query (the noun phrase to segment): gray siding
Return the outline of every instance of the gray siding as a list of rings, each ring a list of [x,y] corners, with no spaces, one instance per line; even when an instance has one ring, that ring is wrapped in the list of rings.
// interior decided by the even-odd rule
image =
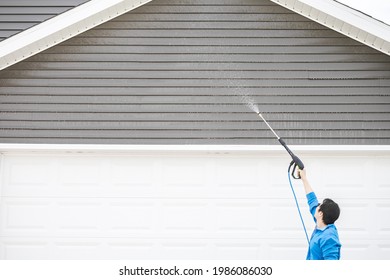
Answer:
[[[115,144],[278,144],[269,130],[244,103],[249,97],[253,98],[276,131],[290,144],[390,144],[390,57],[354,41],[266,0],[155,0],[148,4],[0,72],[0,143],[92,143]]]
[[[0,41],[27,29],[48,19],[64,12],[80,4],[87,2],[87,0],[35,0],[0,0]]]

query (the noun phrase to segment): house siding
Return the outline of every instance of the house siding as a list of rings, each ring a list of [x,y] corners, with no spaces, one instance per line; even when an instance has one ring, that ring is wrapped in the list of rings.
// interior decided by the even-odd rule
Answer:
[[[245,103],[249,100],[253,100],[276,131],[290,144],[311,145],[390,145],[390,57],[266,0],[156,0],[0,72],[0,143],[166,144],[278,144],[269,130]]]
[[[88,0],[68,0],[64,1],[54,0],[0,0],[0,41],[4,40],[14,35],[31,27],[68,10],[87,1]]]

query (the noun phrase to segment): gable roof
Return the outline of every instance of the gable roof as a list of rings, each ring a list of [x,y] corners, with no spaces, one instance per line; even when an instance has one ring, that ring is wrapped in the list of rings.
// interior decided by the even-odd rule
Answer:
[[[0,70],[4,69],[14,64],[62,42],[103,23],[145,4],[153,0],[113,0],[109,1],[101,0],[92,0],[77,7],[44,22],[22,32],[6,40],[0,42]],[[295,0],[270,0],[270,1],[289,9],[312,20],[322,24],[326,26],[390,56],[390,27],[382,22],[378,21],[346,6],[331,0],[303,0],[299,1]]]

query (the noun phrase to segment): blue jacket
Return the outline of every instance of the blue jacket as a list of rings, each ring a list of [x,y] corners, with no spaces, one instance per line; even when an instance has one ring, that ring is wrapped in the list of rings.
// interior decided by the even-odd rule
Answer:
[[[310,239],[309,249],[307,255],[307,260],[340,260],[340,251],[341,245],[339,239],[337,228],[334,224],[328,224],[325,228],[321,229],[315,228]],[[310,192],[312,193],[307,194],[307,200],[309,205],[310,211],[313,217],[315,222],[317,221],[314,216],[316,209],[318,205],[318,201],[316,196],[314,192]]]

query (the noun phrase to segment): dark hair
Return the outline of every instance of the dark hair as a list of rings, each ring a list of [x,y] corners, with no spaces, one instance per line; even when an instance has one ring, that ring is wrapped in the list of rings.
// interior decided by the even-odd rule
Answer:
[[[326,225],[331,224],[333,224],[339,217],[340,213],[340,209],[337,203],[336,203],[331,199],[327,198],[325,199],[324,199],[322,203],[319,207],[319,212],[320,210],[323,214],[323,221]]]

